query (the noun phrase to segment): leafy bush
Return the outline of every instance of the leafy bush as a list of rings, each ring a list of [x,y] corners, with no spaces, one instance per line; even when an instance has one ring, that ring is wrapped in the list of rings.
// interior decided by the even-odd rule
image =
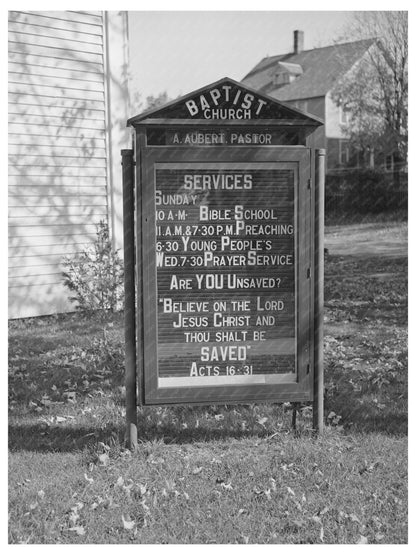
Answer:
[[[123,309],[124,291],[123,279],[124,275],[123,262],[119,255],[118,250],[114,250],[110,240],[108,226],[105,222],[101,221],[97,226],[95,242],[88,246],[82,251],[72,256],[65,256],[62,262],[64,269],[63,275],[64,279],[64,285],[74,294],[69,299],[77,303],[77,308],[85,311],[108,310],[113,312]]]
[[[325,197],[325,207],[327,211],[366,213],[377,213],[394,210],[407,209],[407,175],[403,173],[401,186],[398,190],[393,181],[392,175],[382,171],[373,169],[351,169],[341,172],[326,174]]]

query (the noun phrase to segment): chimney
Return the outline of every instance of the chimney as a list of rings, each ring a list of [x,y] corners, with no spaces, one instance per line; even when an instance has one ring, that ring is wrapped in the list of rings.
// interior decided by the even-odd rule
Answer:
[[[295,30],[294,33],[294,44],[293,51],[294,49],[294,54],[298,54],[303,51],[304,47],[304,33],[303,31]]]

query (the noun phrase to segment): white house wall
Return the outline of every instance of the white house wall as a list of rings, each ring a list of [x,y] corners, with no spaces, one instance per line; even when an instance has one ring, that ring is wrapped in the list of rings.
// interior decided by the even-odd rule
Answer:
[[[332,91],[330,91],[326,94],[325,111],[325,117],[326,137],[330,139],[345,139],[345,135],[341,128],[341,111],[332,98]],[[344,77],[354,79],[354,73],[358,66],[368,63],[371,52],[378,47],[374,44],[370,48],[362,57],[355,62]]]
[[[340,114],[340,109],[331,98],[331,93],[326,94],[325,111],[325,123],[326,137],[333,139],[339,139],[346,138],[341,129]]]
[[[123,19],[118,12],[107,19],[102,12],[22,12],[10,11],[9,16],[9,318],[41,315],[74,310],[62,283],[62,255],[76,253],[95,238],[96,225],[100,220],[108,221],[121,216],[118,208],[113,219],[109,218],[116,192],[111,191],[112,183],[121,175],[112,170],[114,162],[110,155],[117,148],[120,139],[115,130],[126,124],[127,108],[119,105],[117,114],[113,114],[108,92],[111,64],[106,54],[106,41],[114,40],[116,50],[126,37],[117,41],[113,30],[109,39],[107,28],[111,20]],[[120,165],[119,152],[114,152],[116,165]],[[117,117],[122,117],[123,123],[117,123]]]
[[[114,247],[121,250],[123,246],[123,208],[122,185],[121,150],[132,147],[132,130],[126,127],[127,119],[132,116],[130,105],[129,74],[128,14],[124,11],[104,12],[105,32],[105,47],[107,106],[108,171],[109,181],[109,201],[111,208],[109,213],[110,219],[109,224],[111,228]]]

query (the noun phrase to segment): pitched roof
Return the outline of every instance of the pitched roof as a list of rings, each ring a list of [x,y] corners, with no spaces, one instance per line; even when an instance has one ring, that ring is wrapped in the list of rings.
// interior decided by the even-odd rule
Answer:
[[[189,93],[160,107],[150,109],[129,119],[126,125],[147,124],[176,124],[187,121],[207,124],[210,123],[218,125],[218,120],[226,121],[230,124],[248,123],[253,120],[267,122],[271,125],[316,127],[324,123],[320,118],[306,113],[273,97],[264,94],[244,84],[237,82],[232,79],[225,77],[216,82]],[[230,111],[234,113],[243,100],[250,115],[242,119],[235,116],[228,116]],[[213,111],[218,112],[214,117]],[[233,118],[226,120],[227,116]],[[252,104],[254,109],[249,109]],[[221,116],[219,112],[225,112]],[[206,116],[205,112],[210,112]]]
[[[324,96],[333,86],[339,77],[347,72],[357,60],[361,58],[373,43],[373,39],[362,40],[302,51],[298,54],[292,53],[263,58],[242,80],[242,83],[278,99],[284,101],[317,97]],[[279,63],[296,64],[302,66],[303,74],[296,73],[296,78],[291,82],[279,87],[275,83],[275,77]]]

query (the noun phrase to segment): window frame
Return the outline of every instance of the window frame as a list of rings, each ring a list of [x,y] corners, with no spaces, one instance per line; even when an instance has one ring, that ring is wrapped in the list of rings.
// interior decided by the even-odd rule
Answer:
[[[340,165],[346,165],[350,162],[351,156],[350,148],[348,140],[344,139],[340,139],[339,142],[338,157],[338,161]],[[345,154],[345,160],[342,159]]]

